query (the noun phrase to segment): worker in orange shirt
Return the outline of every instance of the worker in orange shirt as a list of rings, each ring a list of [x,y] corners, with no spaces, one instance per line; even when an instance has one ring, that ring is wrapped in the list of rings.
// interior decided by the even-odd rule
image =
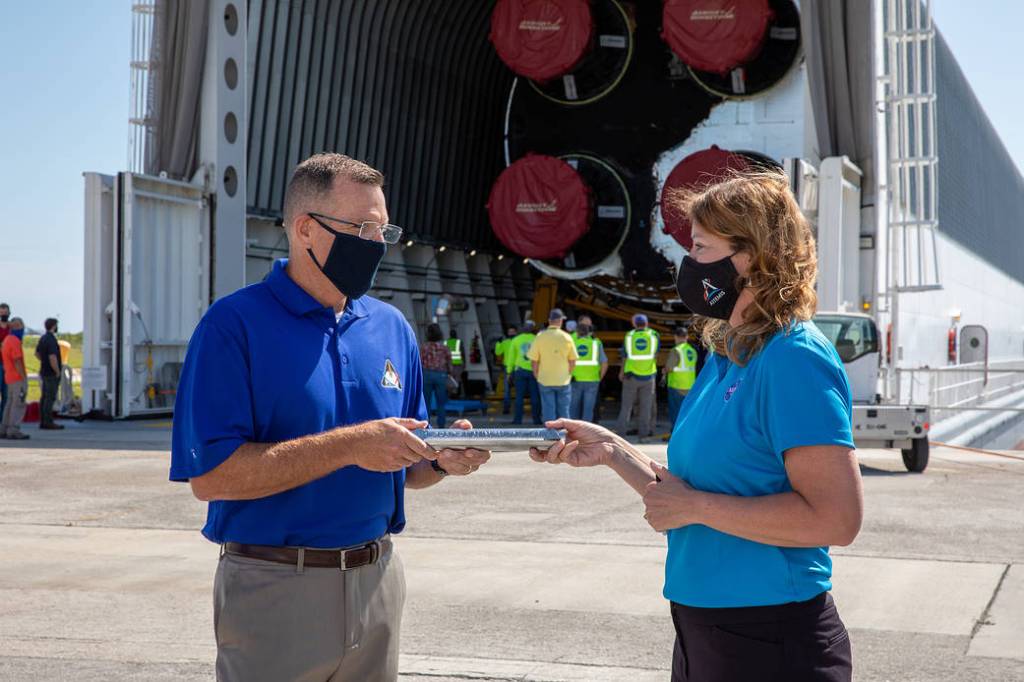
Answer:
[[[21,432],[20,426],[26,410],[27,377],[22,346],[22,340],[24,333],[24,325],[21,318],[15,317],[9,321],[10,332],[0,347],[0,352],[4,369],[4,381],[7,388],[8,398],[0,426],[0,437],[15,440],[27,440],[30,436]]]

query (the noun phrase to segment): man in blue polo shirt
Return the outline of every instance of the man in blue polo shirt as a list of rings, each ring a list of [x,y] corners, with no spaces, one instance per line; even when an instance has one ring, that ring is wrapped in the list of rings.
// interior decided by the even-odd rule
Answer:
[[[189,482],[196,497],[210,503],[203,535],[222,546],[214,588],[218,680],[396,680],[398,637],[405,590],[403,571],[389,537],[405,527],[403,488],[429,487],[448,474],[470,474],[489,458],[489,453],[475,450],[435,452],[411,431],[427,425],[418,350],[412,329],[397,309],[365,295],[389,243],[396,243],[402,230],[389,224],[380,172],[341,154],[318,154],[298,165],[285,192],[284,220],[289,240],[289,258],[277,261],[267,278],[214,303],[193,334],[181,376],[175,410],[170,479]]]

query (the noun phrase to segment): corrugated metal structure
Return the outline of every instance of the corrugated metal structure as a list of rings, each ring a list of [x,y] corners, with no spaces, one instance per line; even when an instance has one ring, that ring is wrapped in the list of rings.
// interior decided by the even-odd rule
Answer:
[[[84,367],[99,371],[82,378],[84,411],[98,410],[117,419],[170,412],[189,338],[212,300],[210,269],[198,266],[210,260],[211,207],[204,188],[187,183],[123,172],[114,177],[86,172],[86,215],[85,228],[87,293],[83,353]]]
[[[1024,179],[981,106],[948,45],[939,32],[936,47],[938,150],[941,160],[939,167],[939,230],[1019,281],[1024,281]]]
[[[290,171],[299,161],[318,151],[342,151],[384,170],[392,221],[402,226],[411,239],[466,249],[503,250],[490,229],[485,206],[491,183],[503,167],[502,120],[512,76],[499,60],[487,38],[493,2],[477,0],[292,0],[288,2],[250,0],[248,35],[249,120],[247,201],[250,213],[278,217]]]

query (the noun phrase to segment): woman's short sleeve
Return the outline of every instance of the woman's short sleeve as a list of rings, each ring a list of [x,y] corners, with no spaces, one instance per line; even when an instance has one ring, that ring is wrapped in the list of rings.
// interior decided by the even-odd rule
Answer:
[[[773,451],[778,457],[791,448],[815,445],[839,445],[853,448],[851,393],[846,373],[838,356],[828,341],[804,329],[779,338],[764,350],[762,361],[766,363],[762,376],[762,423],[766,437]]]

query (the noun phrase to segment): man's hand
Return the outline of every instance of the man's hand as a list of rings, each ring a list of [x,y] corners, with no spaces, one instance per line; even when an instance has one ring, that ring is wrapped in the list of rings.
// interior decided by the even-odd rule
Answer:
[[[467,475],[474,472],[481,466],[489,460],[491,455],[490,451],[468,448],[466,449],[442,449],[436,453],[436,459],[438,463],[449,475],[458,476]],[[452,428],[468,430],[474,428],[469,420],[461,419],[452,424]]]
[[[412,430],[426,427],[428,422],[405,418],[388,418],[372,421],[360,425],[361,436],[359,446],[353,450],[353,464],[368,471],[392,472],[404,469],[424,459],[436,459],[437,455],[425,442],[412,433]]]
[[[661,532],[696,523],[697,492],[684,481],[671,473],[665,467],[651,460],[650,466],[658,480],[648,484],[643,499],[646,509],[644,518],[654,530]]]
[[[547,450],[542,452],[536,448],[531,448],[529,454],[534,461],[554,464],[565,463],[575,467],[587,467],[607,464],[612,454],[613,446],[617,438],[614,433],[603,427],[585,421],[564,419],[559,419],[545,423],[548,428],[563,429],[567,431],[565,438],[554,444]]]

